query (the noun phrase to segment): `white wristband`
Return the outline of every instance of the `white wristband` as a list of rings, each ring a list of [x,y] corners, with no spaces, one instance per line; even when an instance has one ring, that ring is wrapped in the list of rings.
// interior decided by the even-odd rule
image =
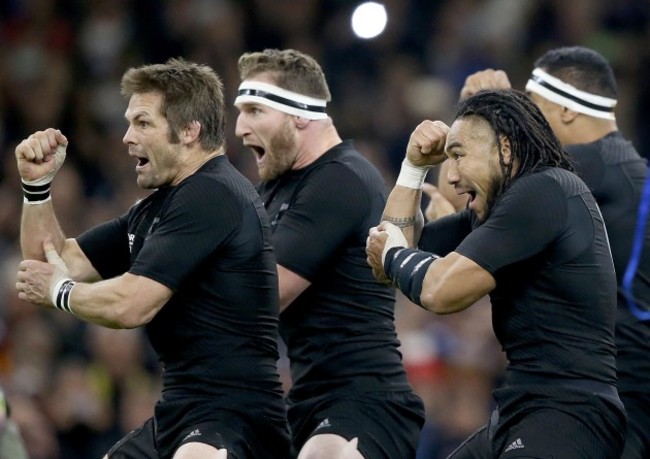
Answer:
[[[76,283],[69,278],[63,278],[56,283],[51,293],[51,300],[54,306],[59,309],[63,310],[69,313],[73,313],[70,306],[70,300],[71,292],[74,287]]]
[[[406,157],[402,163],[399,175],[396,181],[396,185],[418,190],[423,188],[422,187],[429,169],[429,167],[423,166],[414,166]]]

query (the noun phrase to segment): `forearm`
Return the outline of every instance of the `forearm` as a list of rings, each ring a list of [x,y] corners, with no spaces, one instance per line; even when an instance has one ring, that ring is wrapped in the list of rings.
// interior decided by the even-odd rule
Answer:
[[[171,297],[171,292],[159,284],[155,286],[147,285],[154,288],[142,289],[137,287],[143,285],[138,281],[138,277],[127,273],[122,276],[107,280],[94,283],[75,283],[70,293],[68,307],[74,315],[85,321],[111,328],[134,328],[148,323]],[[52,295],[56,298],[56,292]]]
[[[54,212],[52,201],[49,200],[44,202],[36,204],[23,204],[21,223],[21,229],[20,238],[22,253],[24,259],[34,259],[44,261],[45,257],[43,249],[43,243],[47,238],[52,242],[58,253],[62,252],[65,244],[65,237]]]
[[[59,131],[51,128],[33,134],[19,144],[15,150],[18,170],[21,180],[24,201],[21,220],[21,248],[25,259],[45,260],[43,245],[44,240],[50,240],[57,252],[61,252],[64,245],[65,239],[55,215],[51,199],[51,183],[57,172],[64,162],[66,156],[67,138]]]
[[[410,246],[416,246],[422,231],[424,221],[420,207],[422,192],[418,189],[408,188],[400,185],[396,185],[391,192],[388,198],[382,217],[382,221],[387,221],[399,227],[409,243]]]
[[[462,311],[490,292],[496,285],[493,276],[470,260],[454,252],[442,258],[434,254],[416,249],[406,249],[394,248],[388,251],[385,262],[385,273],[395,286],[399,289],[414,303],[436,314],[449,314]]]

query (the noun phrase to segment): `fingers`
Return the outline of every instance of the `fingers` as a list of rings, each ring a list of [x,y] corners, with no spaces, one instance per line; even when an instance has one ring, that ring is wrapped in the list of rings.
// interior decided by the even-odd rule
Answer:
[[[445,147],[446,139],[449,128],[446,124],[441,121],[435,121],[425,120],[417,126],[411,135],[407,149],[406,155],[410,162],[417,166],[433,166],[439,164],[446,158],[445,153]]]
[[[502,70],[486,69],[469,75],[466,79],[460,95],[461,100],[465,99],[483,90],[492,89],[508,89],[512,87],[507,74]]]
[[[51,241],[45,241],[43,246],[45,255],[48,263],[56,265],[57,267],[66,268],[65,263],[59,255]]]
[[[417,126],[413,133],[411,135],[409,146],[413,148],[419,153],[426,154],[436,151],[444,150],[447,135],[449,128],[446,124],[441,121],[435,121],[425,120]]]
[[[44,131],[39,131],[34,133],[20,143],[16,148],[16,158],[23,159],[38,164],[51,160],[59,145],[67,146],[67,138],[57,129],[50,128]]]
[[[440,192],[436,191],[432,196],[424,212],[425,217],[427,222],[430,222],[445,216],[455,213],[456,209],[453,204],[444,197]]]
[[[440,194],[438,188],[434,185],[428,182],[424,182],[422,188],[422,192],[430,199],[432,199],[436,194]]]

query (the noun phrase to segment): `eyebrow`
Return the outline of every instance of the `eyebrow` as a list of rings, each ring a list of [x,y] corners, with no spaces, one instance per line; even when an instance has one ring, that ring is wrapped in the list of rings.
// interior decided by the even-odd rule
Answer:
[[[235,107],[252,107],[256,106],[258,107],[262,107],[265,105],[261,103],[253,101],[249,101],[241,102],[242,101],[234,103]]]
[[[136,122],[139,118],[144,117],[149,117],[151,116],[147,113],[142,111],[138,111],[131,119]],[[128,122],[129,118],[128,115],[127,117],[128,111],[127,109],[127,111],[124,115],[124,117]]]
[[[455,141],[450,144],[446,146],[445,151],[446,152],[452,149],[453,148],[462,147],[462,143],[458,141]]]

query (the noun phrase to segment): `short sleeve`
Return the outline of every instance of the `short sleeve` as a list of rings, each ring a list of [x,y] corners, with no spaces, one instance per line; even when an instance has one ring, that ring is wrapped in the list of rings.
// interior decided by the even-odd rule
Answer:
[[[567,197],[559,184],[550,177],[540,174],[534,174],[518,179],[500,199],[487,220],[468,235],[456,251],[462,255],[471,259],[492,274],[506,266],[529,258],[542,251],[555,240],[564,227],[567,219]]]
[[[120,217],[99,225],[86,231],[76,238],[77,243],[92,265],[103,279],[108,279],[122,274],[128,271],[130,264],[130,257],[128,233],[128,218],[126,213]]]

